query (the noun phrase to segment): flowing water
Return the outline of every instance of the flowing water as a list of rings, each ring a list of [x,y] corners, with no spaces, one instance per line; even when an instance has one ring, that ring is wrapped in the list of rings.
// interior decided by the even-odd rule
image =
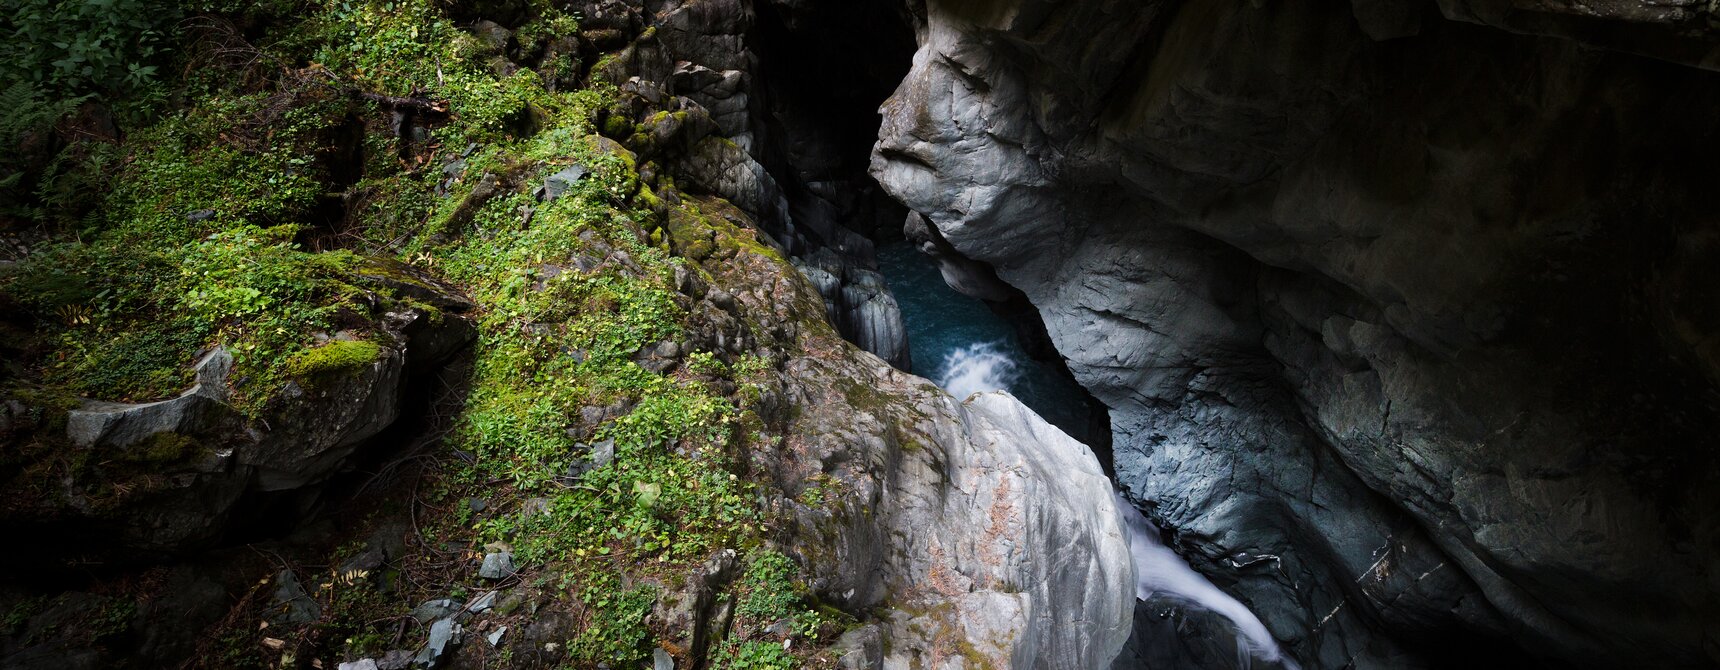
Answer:
[[[959,293],[945,283],[934,262],[905,241],[881,245],[877,252],[879,266],[900,306],[906,326],[913,370],[961,399],[980,391],[1007,390],[1046,420],[1077,439],[1087,443],[1092,430],[1087,395],[1056,363],[1032,359],[1022,345],[1015,327],[978,300]]]
[[[1239,601],[1219,589],[1204,576],[1195,571],[1179,556],[1160,541],[1159,531],[1119,492],[1115,497],[1117,510],[1121,516],[1137,573],[1137,599],[1144,600],[1160,595],[1220,614],[1232,622],[1236,630],[1239,655],[1244,653],[1267,663],[1278,663],[1291,670],[1297,670],[1299,666],[1285,655],[1259,618]],[[1238,658],[1237,667],[1249,667],[1249,657]]]
[[[906,242],[881,245],[878,250],[879,266],[898,301],[907,330],[913,369],[959,398],[990,390],[1008,390],[1042,417],[1078,439],[1088,442],[1090,427],[1086,393],[1054,363],[1034,360],[1021,345],[1015,328],[981,302],[947,287],[934,262]],[[1263,624],[1247,607],[1212,584],[1160,541],[1158,530],[1119,493],[1115,504],[1126,531],[1137,574],[1137,598],[1145,600],[1156,595],[1220,614],[1235,626],[1239,656],[1236,667],[1249,667],[1251,658],[1294,670],[1297,664],[1283,653]]]

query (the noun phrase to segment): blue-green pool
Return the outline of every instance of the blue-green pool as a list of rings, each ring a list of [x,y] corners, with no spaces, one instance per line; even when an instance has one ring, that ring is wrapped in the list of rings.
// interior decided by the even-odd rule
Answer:
[[[878,264],[898,302],[904,318],[914,372],[929,379],[959,397],[986,390],[1006,389],[1051,423],[1080,440],[1091,444],[1092,416],[1087,395],[1055,361],[1034,360],[1023,347],[1015,327],[992,311],[984,302],[959,293],[945,283],[935,263],[905,241],[879,245]]]

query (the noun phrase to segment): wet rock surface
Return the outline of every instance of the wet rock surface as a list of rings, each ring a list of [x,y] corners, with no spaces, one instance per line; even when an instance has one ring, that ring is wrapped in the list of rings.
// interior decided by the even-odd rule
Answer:
[[[1712,287],[1691,282],[1714,257],[1716,207],[1688,177],[1720,153],[1706,120],[1720,99],[1720,78],[1697,69],[1440,19],[1409,3],[1300,4],[1152,3],[1124,8],[1098,3],[1016,2],[988,5],[928,2],[913,71],[888,103],[872,170],[885,187],[930,221],[950,247],[1029,295],[1078,380],[1112,409],[1118,477],[1204,573],[1248,603],[1307,666],[1407,667],[1471,653],[1491,660],[1507,638],[1534,655],[1582,665],[1711,664],[1720,612],[1715,610],[1716,468],[1711,427],[1717,425]],[[1440,3],[1446,14],[1525,32],[1594,37],[1593,46],[1620,46],[1606,37],[1678,26],[1700,9],[1609,2],[1600,6]],[[1709,34],[1700,31],[1641,51],[1701,65]]]
[[[643,160],[658,158],[679,187],[658,190],[664,204],[697,203],[701,216],[666,208],[664,230],[670,247],[705,270],[676,280],[698,324],[685,344],[693,350],[754,351],[774,362],[765,420],[785,437],[777,449],[752,454],[752,466],[768,473],[787,496],[771,502],[794,520],[783,545],[804,563],[818,597],[848,612],[888,611],[871,644],[859,640],[852,663],[1078,668],[1104,665],[1128,637],[1133,581],[1126,544],[1110,508],[1110,485],[1092,452],[1004,395],[986,395],[964,404],[929,383],[889,367],[907,368],[906,332],[893,298],[875,268],[871,231],[893,235],[904,214],[868,186],[865,151],[839,157],[821,133],[856,129],[814,115],[871,115],[870,107],[815,106],[793,96],[833,88],[845,99],[884,95],[842,89],[873,78],[803,80],[803,58],[783,49],[840,35],[905,41],[906,32],[859,36],[852,26],[875,24],[884,4],[818,7],[795,3],[670,3],[655,11],[655,31],[645,30],[595,75],[616,82],[624,94],[599,125]],[[720,570],[689,578],[690,588],[658,605],[662,616],[685,623],[690,648],[727,631],[731,605],[706,603]],[[857,148],[869,144],[875,120],[861,119]],[[862,354],[831,339],[837,333],[872,353]],[[833,31],[797,33],[821,24]]]
[[[1093,453],[1004,393],[979,394],[962,403],[923,379],[900,372],[875,356],[835,343],[816,289],[785,262],[744,252],[722,263],[706,263],[713,284],[732,296],[746,320],[799,341],[780,364],[769,396],[781,399],[765,418],[785,435],[778,448],[750,456],[788,496],[772,502],[793,520],[789,547],[806,565],[809,584],[821,599],[847,611],[874,612],[884,649],[868,653],[865,640],[855,640],[848,664],[943,664],[962,657],[954,649],[971,649],[968,663],[1004,667],[1086,668],[1107,663],[1128,638],[1134,587],[1132,564],[1119,521],[1112,513],[1110,484]]]

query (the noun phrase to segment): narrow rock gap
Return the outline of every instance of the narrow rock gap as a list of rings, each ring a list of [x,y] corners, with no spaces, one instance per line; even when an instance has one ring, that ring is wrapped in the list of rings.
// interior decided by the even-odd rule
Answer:
[[[880,126],[879,107],[906,75],[917,47],[910,17],[898,2],[859,2],[811,5],[761,4],[750,41],[758,57],[758,142],[762,162],[782,186],[798,230],[809,239],[787,243],[825,294],[833,320],[845,336],[901,368],[936,380],[953,375],[994,375],[1038,412],[1094,449],[1108,474],[1111,469],[1108,411],[1076,383],[1053,345],[1035,307],[1020,292],[999,281],[984,266],[970,268],[985,284],[975,299],[945,286],[936,265],[946,261],[924,256],[917,247],[936,250],[924,237],[930,229],[882,190],[867,171]],[[947,307],[964,316],[972,330],[949,333],[938,320]],[[867,286],[872,271],[881,272],[888,288]],[[889,312],[900,309],[906,325],[892,325]],[[882,339],[906,344],[899,355]]]
[[[906,75],[917,47],[911,26],[899,3],[868,1],[796,5],[760,2],[751,40],[759,61],[754,89],[763,98],[757,107],[761,162],[782,183],[792,215],[804,230],[823,231],[839,227],[875,242],[898,239],[906,208],[885,195],[867,171],[881,121],[877,109]],[[869,268],[873,264],[867,249],[843,249],[844,255]],[[829,247],[843,243],[842,236],[830,235],[817,241]]]

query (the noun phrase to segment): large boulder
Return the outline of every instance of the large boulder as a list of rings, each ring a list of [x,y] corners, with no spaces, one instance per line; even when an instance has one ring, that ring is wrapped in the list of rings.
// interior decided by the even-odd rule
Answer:
[[[373,327],[321,336],[324,342],[298,355],[303,364],[252,416],[230,405],[234,356],[220,346],[202,355],[196,366],[196,385],[171,399],[146,403],[120,403],[88,399],[66,412],[63,433],[54,436],[52,422],[35,423],[34,440],[64,441],[70,458],[80,465],[55,485],[59,490],[14,498],[3,520],[16,533],[42,532],[54,537],[53,550],[84,559],[125,562],[185,553],[217,541],[271,495],[307,493],[348,467],[355,455],[395,423],[416,393],[411,384],[435,373],[476,335],[473,325],[454,311],[471,306],[449,287],[402,266],[377,261],[366,265],[359,280],[411,298],[381,303]],[[12,486],[37,487],[28,470],[11,481]]]
[[[1293,654],[1311,666],[1399,667],[1437,660],[1494,662],[1497,653],[1528,653],[1578,665],[1699,665],[1720,662],[1720,568],[1706,549],[1720,540],[1720,472],[1716,468],[1716,251],[1720,206],[1700,180],[1720,153],[1711,113],[1720,103],[1720,77],[1697,69],[1451,21],[1421,19],[1425,5],[1396,3],[1060,2],[1029,0],[985,4],[929,1],[913,70],[887,104],[872,171],[886,188],[928,219],[955,252],[988,265],[1035,303],[1076,378],[1112,409],[1117,476],[1205,573],[1250,604]],[[1665,37],[1652,54],[1708,49],[1710,30],[1662,30],[1707,10],[1612,3],[1440,2],[1446,13],[1516,29],[1535,16],[1559,15],[1557,35],[1602,36],[1649,26]]]

